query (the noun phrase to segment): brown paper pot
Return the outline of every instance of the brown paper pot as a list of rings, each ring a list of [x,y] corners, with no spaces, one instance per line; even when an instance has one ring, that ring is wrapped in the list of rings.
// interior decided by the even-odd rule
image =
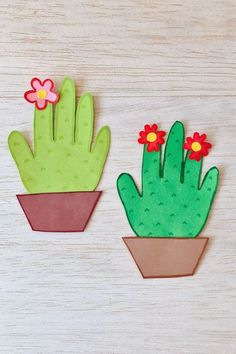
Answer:
[[[89,220],[101,194],[101,191],[97,191],[93,192],[76,192],[54,193],[26,194],[16,196],[26,216],[33,231],[57,232],[80,232],[84,230]]]
[[[144,278],[154,278],[177,277],[193,275],[197,267],[205,249],[209,238],[203,237],[198,237],[193,239],[179,238],[159,238],[137,237],[122,237],[133,258],[143,277]]]

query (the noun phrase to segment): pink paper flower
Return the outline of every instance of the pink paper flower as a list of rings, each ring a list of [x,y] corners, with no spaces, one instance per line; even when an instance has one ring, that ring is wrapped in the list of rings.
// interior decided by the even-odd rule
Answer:
[[[53,91],[54,84],[52,80],[51,79],[47,79],[42,82],[41,81],[41,80],[37,78],[33,78],[31,81],[31,86],[33,90],[26,91],[24,95],[24,97],[27,101],[31,103],[35,103],[37,109],[42,110],[46,108],[48,102],[52,104],[56,104],[57,103],[59,99],[59,95]]]

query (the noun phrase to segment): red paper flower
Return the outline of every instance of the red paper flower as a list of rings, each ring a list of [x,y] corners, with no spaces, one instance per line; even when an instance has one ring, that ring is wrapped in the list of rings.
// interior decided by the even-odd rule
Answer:
[[[188,137],[187,136],[186,141],[183,146],[184,148],[185,149],[191,151],[189,155],[189,159],[193,160],[200,161],[203,156],[207,156],[208,155],[208,151],[212,146],[211,144],[205,141],[206,137],[207,137],[205,133],[201,135],[197,132],[196,131],[193,135],[193,137]]]
[[[47,79],[42,82],[41,81],[41,80],[37,78],[33,78],[31,81],[31,86],[33,89],[26,92],[25,91],[24,97],[28,102],[37,104],[36,105],[37,109],[42,110],[46,108],[48,102],[52,104],[53,104],[57,103],[59,99],[59,95],[53,91],[54,84],[52,80],[51,79]]]
[[[166,134],[166,132],[162,131],[158,131],[158,127],[156,124],[150,125],[146,124],[144,127],[144,131],[140,131],[139,133],[140,137],[139,136],[138,142],[141,144],[147,144],[147,150],[148,152],[157,151],[155,152],[159,151],[160,147],[158,146],[164,143],[164,139],[163,138]]]

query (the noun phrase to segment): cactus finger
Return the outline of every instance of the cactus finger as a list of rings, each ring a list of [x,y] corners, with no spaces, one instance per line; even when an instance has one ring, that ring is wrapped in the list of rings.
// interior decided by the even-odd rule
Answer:
[[[203,181],[200,189],[203,195],[204,197],[205,195],[208,199],[212,200],[216,192],[218,184],[219,176],[219,172],[217,168],[216,167],[212,167],[206,174]],[[210,198],[209,199],[209,194],[212,197]]]
[[[171,181],[180,181],[182,176],[183,153],[184,133],[184,128],[182,122],[176,121],[172,127],[169,133],[166,145],[164,157],[163,168],[163,175],[166,180]]]
[[[101,128],[96,137],[95,142],[92,149],[92,153],[94,154],[96,159],[99,159],[105,162],[109,149],[110,143],[110,130],[108,126],[105,126]]]
[[[156,151],[150,152],[147,151],[146,146],[144,146],[143,154],[142,175],[142,196],[147,190],[151,190],[155,189],[158,185],[158,182],[160,182],[161,172],[161,151],[160,149],[157,153]]]
[[[70,78],[65,78],[62,85],[60,92],[60,99],[56,106],[55,117],[55,121],[54,140],[60,142],[64,144],[68,142],[70,143],[74,143],[74,139],[75,117],[75,86],[73,80],[69,79]]]
[[[188,184],[193,188],[198,189],[200,184],[200,180],[202,167],[202,159],[199,161],[194,160],[190,160],[188,156],[189,154],[188,152],[185,159],[184,168],[184,170],[183,183]]]
[[[27,166],[34,158],[34,157],[30,148],[24,137],[21,133],[17,131],[12,131],[8,138],[8,142],[9,148],[14,159],[16,163],[21,175],[22,175]]]
[[[90,151],[91,147],[91,144],[93,136],[93,124],[94,118],[93,99],[91,93],[87,93],[82,96],[81,97],[77,108],[76,117],[76,127],[75,140],[87,150],[85,151]]]
[[[45,110],[37,110],[39,109],[35,108],[34,119],[34,155],[36,156],[39,154],[48,147],[49,144],[53,142],[53,112],[52,105],[48,104]]]
[[[131,175],[127,174],[128,173],[123,173],[118,177],[117,184],[118,192],[122,202],[125,207],[127,211],[140,200],[140,195],[136,185]]]

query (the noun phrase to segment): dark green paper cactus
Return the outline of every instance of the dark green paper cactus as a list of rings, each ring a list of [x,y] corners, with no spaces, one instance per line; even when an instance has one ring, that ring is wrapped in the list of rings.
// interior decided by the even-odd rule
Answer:
[[[161,149],[157,152],[148,152],[146,146],[144,146],[142,171],[142,189],[140,193],[132,177],[128,174],[124,173],[120,175],[117,181],[118,192],[125,209],[127,217],[131,227],[137,236],[146,237],[180,237],[193,238],[199,235],[205,224],[209,214],[216,191],[218,182],[218,169],[214,166],[207,172],[202,182],[201,181],[202,158],[199,162],[188,158],[189,154],[188,152],[185,157],[183,148],[184,138],[184,128],[182,122],[176,122],[171,128],[166,145],[163,162],[161,159]]]

